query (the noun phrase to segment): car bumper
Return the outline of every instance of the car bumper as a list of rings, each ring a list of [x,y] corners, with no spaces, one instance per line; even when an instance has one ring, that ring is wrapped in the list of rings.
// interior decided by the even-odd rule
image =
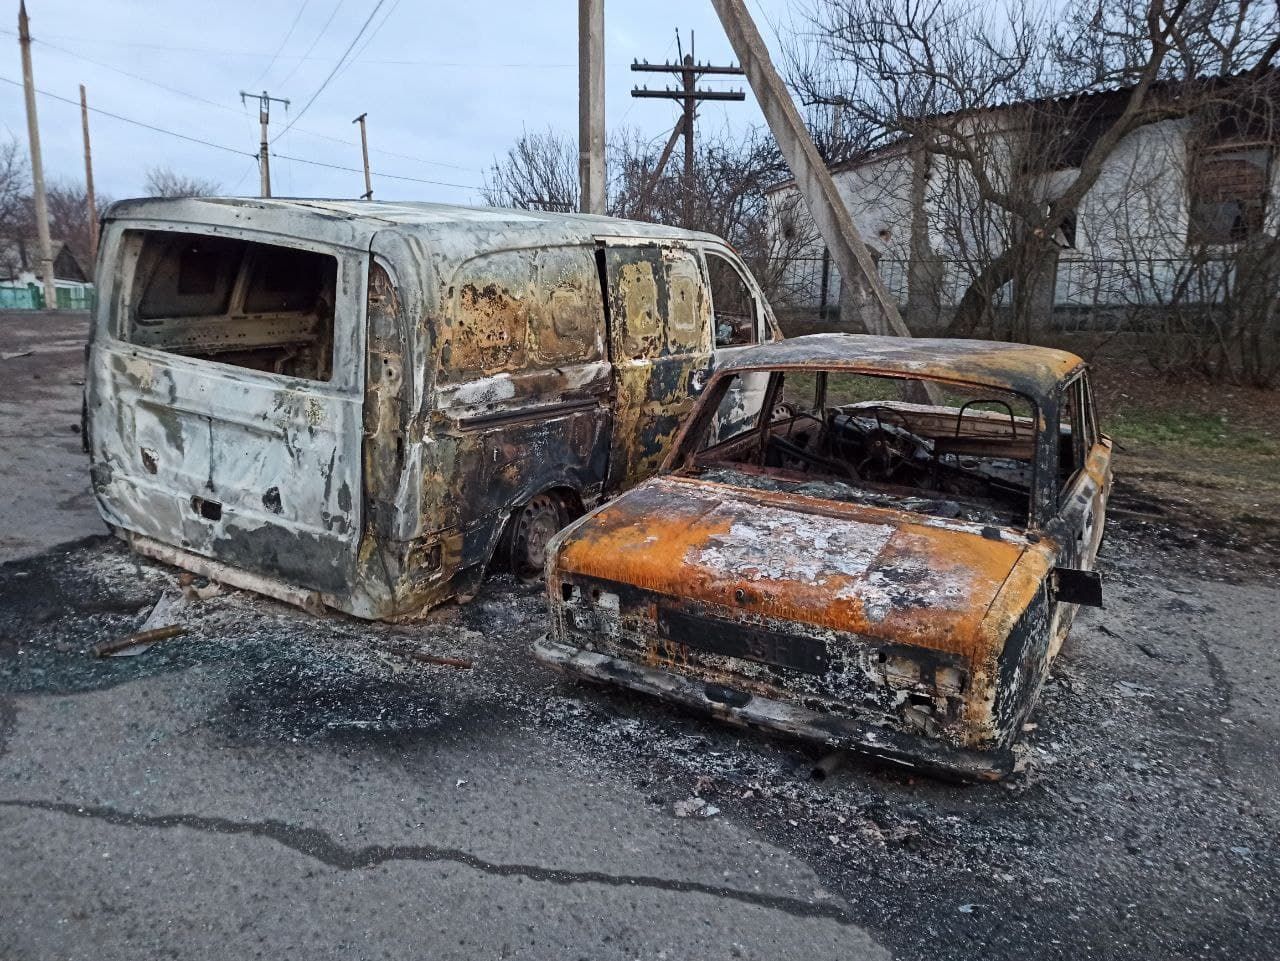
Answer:
[[[695,709],[732,723],[774,731],[834,748],[867,755],[927,773],[967,781],[995,781],[1009,775],[1014,758],[1008,748],[977,750],[953,747],[941,741],[897,731],[866,721],[819,713],[782,700],[766,698],[618,658],[561,644],[545,637],[534,645],[535,657],[555,669],[589,679],[619,685]]]

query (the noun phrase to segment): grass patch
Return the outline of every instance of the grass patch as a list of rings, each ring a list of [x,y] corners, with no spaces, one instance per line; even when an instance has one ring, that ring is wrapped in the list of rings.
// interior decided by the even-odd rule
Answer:
[[[1127,441],[1137,444],[1239,452],[1269,457],[1280,453],[1275,441],[1256,431],[1235,426],[1225,417],[1193,412],[1137,408],[1129,408],[1103,414],[1103,428],[1123,444]]]

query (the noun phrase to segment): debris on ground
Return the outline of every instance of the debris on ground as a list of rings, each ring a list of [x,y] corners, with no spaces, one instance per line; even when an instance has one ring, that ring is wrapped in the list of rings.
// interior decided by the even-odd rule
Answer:
[[[136,632],[114,640],[101,642],[93,647],[92,651],[95,657],[101,658],[111,656],[132,656],[141,653],[155,643],[184,634],[187,629],[181,625],[170,625]]]

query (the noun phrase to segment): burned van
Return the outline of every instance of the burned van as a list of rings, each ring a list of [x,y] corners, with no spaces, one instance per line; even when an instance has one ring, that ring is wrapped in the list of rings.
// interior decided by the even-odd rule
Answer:
[[[474,592],[494,559],[527,578],[539,574],[547,540],[570,519],[656,471],[710,369],[729,354],[775,337],[776,326],[758,286],[735,253],[715,236],[600,217],[425,204],[287,200],[159,199],[117,203],[105,219],[86,385],[86,429],[96,501],[108,524],[141,553],[316,610],[326,605],[365,618],[396,619]]]

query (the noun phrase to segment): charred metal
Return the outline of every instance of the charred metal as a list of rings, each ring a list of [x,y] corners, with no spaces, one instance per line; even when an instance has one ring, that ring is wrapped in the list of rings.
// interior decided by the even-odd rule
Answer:
[[[622,684],[710,712],[726,720],[769,728],[914,766],[975,778],[999,777],[1010,769],[1013,744],[1080,602],[1098,603],[1094,566],[1110,483],[1110,441],[1097,431],[1084,364],[1072,354],[1020,345],[821,335],[754,348],[717,370],[659,475],[567,528],[551,545],[547,570],[551,633],[535,650],[543,660],[567,671]],[[933,384],[934,404],[918,404],[920,381]]]
[[[327,606],[372,619],[411,617],[450,598],[471,596],[495,561],[525,577],[539,574],[546,542],[564,523],[658,469],[707,369],[749,345],[773,338],[777,329],[753,279],[723,242],[711,236],[646,224],[537,212],[369,202],[192,200],[131,201],[113,206],[106,219],[86,390],[86,426],[96,500],[106,521],[138,550],[194,570],[218,569],[224,580],[317,609]],[[752,314],[729,343],[717,335],[711,262],[729,265]]]

